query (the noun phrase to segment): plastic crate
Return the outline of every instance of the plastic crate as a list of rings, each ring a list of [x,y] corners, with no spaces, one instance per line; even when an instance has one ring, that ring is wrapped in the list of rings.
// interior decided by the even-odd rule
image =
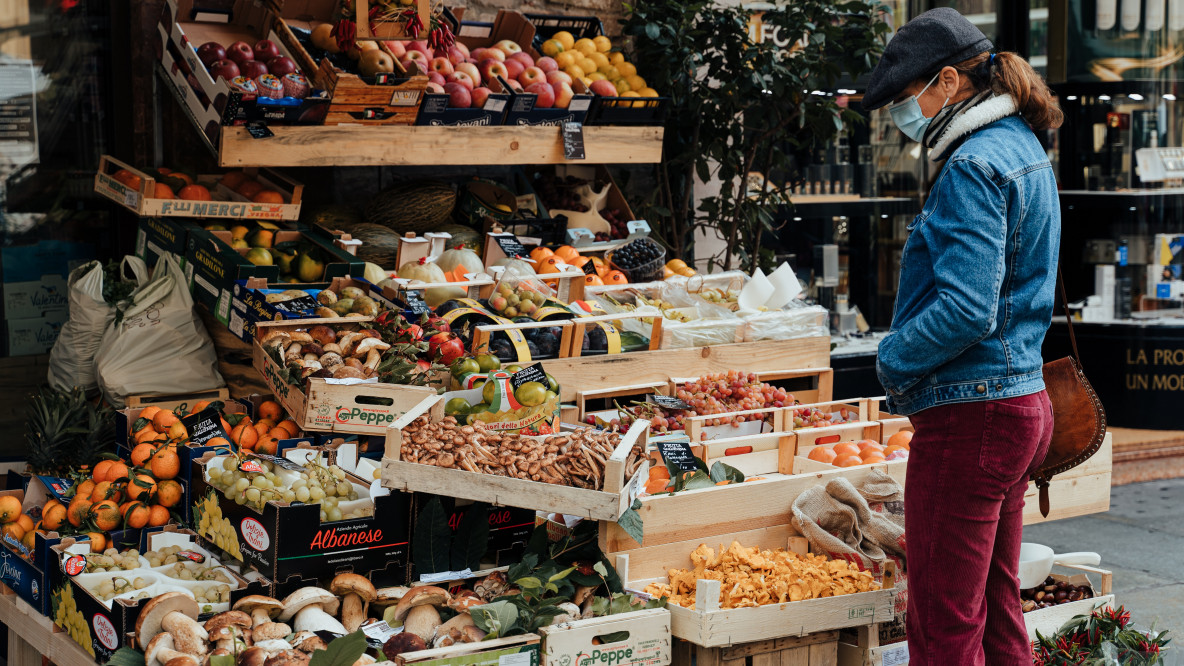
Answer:
[[[525,16],[535,26],[535,35],[532,45],[535,50],[541,53],[543,43],[560,31],[569,31],[576,39],[585,38],[591,38],[605,33],[602,21],[597,16],[575,16],[527,13],[523,12]]]

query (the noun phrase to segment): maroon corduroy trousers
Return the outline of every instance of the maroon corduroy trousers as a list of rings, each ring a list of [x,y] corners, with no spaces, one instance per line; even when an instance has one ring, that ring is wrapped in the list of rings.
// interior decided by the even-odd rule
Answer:
[[[1045,392],[1009,399],[942,405],[910,416],[915,429],[908,462],[905,499],[908,588],[907,633],[911,666],[1028,666],[1033,662],[1020,605],[1017,573],[1025,493],[1030,473],[1042,462],[1050,444],[1053,422],[1052,407]]]

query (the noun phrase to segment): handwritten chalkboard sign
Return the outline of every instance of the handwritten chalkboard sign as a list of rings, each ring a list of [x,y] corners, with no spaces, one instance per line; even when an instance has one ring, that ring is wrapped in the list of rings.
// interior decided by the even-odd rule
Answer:
[[[529,382],[536,382],[541,383],[545,388],[548,384],[546,374],[543,369],[541,364],[535,364],[511,375],[510,380],[514,390]]]
[[[255,139],[260,139],[272,137],[274,134],[263,121],[254,121],[247,123],[246,128],[251,137]]]
[[[582,123],[576,122],[565,122],[562,127],[562,137],[565,160],[581,160],[585,159],[584,136]]]
[[[183,417],[181,421],[189,434],[189,444],[193,446],[202,445],[213,438],[220,437],[229,442],[229,436],[223,428],[221,424],[222,419],[219,411],[212,408],[207,408],[198,413]]]
[[[403,294],[408,310],[416,315],[431,314],[432,310],[423,300],[419,292],[415,291],[408,291]]]
[[[682,441],[660,441],[656,443],[659,451],[663,458],[667,463],[676,467],[680,470],[686,472],[692,472],[698,470],[693,453],[688,442]]]
[[[684,401],[676,397],[657,394],[650,394],[646,396],[646,401],[666,409],[680,411],[688,410],[692,407]]]
[[[315,311],[320,305],[318,301],[310,295],[272,303],[269,305],[280,311],[290,313],[303,313]]]
[[[495,235],[493,238],[499,247],[506,256],[511,258],[528,256],[528,252],[516,236],[512,234]]]

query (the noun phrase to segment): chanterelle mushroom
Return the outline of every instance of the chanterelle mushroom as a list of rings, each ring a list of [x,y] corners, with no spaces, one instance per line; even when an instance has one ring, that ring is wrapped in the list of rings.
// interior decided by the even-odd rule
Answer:
[[[234,604],[233,610],[245,612],[251,616],[253,626],[272,622],[272,618],[283,609],[283,603],[271,597],[260,595],[251,595],[244,597]]]
[[[360,574],[344,573],[336,576],[331,582],[330,589],[334,594],[343,596],[341,608],[341,621],[348,634],[357,630],[367,616],[368,604],[376,598],[376,590],[371,582]]]

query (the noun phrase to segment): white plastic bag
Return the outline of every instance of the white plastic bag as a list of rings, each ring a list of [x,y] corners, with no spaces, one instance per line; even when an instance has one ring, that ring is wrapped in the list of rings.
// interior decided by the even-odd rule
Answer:
[[[66,391],[78,386],[88,391],[98,388],[93,365],[105,331],[115,318],[116,306],[105,301],[104,292],[106,278],[103,263],[92,261],[71,271],[69,278],[69,319],[63,326],[50,354],[48,374],[48,382],[55,389]],[[149,271],[143,260],[134,256],[125,256],[121,265],[121,275],[133,282],[136,290],[149,280]]]
[[[186,279],[174,254],[165,253],[160,256],[151,281],[136,292],[122,311],[122,320],[111,324],[105,332],[95,360],[95,370],[100,388],[107,401],[121,409],[127,396],[139,394],[184,394],[224,387],[224,382],[217,369],[217,354],[204,327],[193,311],[193,301],[186,287]]]

